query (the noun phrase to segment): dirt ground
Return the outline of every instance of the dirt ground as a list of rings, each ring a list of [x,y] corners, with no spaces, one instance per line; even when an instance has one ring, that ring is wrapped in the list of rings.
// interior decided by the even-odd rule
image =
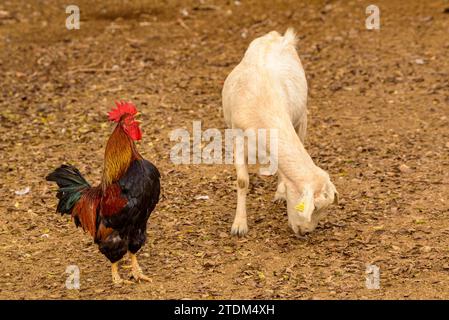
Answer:
[[[449,299],[449,2],[441,0],[419,1],[377,0],[381,15],[380,31],[365,29],[366,7],[374,1],[128,1],[74,1],[81,9],[81,30],[66,30],[65,0],[31,1],[5,0],[0,3],[0,274],[0,299],[167,299],[178,298],[211,299]],[[306,147],[317,164],[329,172],[341,196],[340,205],[334,206],[313,234],[298,240],[288,226],[285,204],[273,203],[277,177],[259,176],[253,167],[248,202],[249,235],[241,239],[229,235],[236,203],[234,166],[228,165],[174,165],[169,158],[171,129],[184,128],[192,131],[192,121],[201,119],[203,128],[225,128],[220,109],[223,80],[241,58],[250,40],[272,30],[285,31],[288,26],[295,27],[300,38],[298,49],[309,83],[309,127]],[[162,174],[163,196],[148,224],[149,241],[139,254],[142,267],[154,282],[112,286],[109,263],[87,234],[76,228],[69,217],[55,214],[55,186],[46,182],[44,176],[62,163],[73,163],[94,185],[100,181],[104,148],[112,127],[105,117],[116,99],[133,100],[141,110],[144,136],[138,147],[143,155],[157,165]],[[68,291],[65,286],[68,265],[78,265],[81,271],[81,289]],[[367,264],[380,267],[380,290],[368,290],[365,285]],[[210,200],[195,200],[199,195],[208,195]],[[23,195],[17,195],[27,187],[31,190]]]

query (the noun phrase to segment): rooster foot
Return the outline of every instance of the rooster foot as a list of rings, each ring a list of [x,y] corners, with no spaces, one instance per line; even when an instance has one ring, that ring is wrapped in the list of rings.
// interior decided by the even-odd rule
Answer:
[[[117,285],[126,284],[132,284],[132,282],[128,280],[125,280],[121,278],[118,272],[118,262],[114,263],[113,263],[111,267],[112,273],[112,280],[113,284]]]
[[[132,269],[131,274],[133,278],[137,281],[144,280],[142,281],[152,282],[152,279],[147,276],[143,274],[142,270],[139,265],[136,255],[135,255],[130,252],[129,254],[131,258],[131,267]]]

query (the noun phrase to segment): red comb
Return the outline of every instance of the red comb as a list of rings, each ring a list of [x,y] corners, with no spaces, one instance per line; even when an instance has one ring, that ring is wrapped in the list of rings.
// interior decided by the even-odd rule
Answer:
[[[120,102],[115,102],[116,106],[116,108],[114,108],[108,113],[108,117],[110,121],[119,122],[121,119],[123,115],[127,114],[133,116],[137,114],[137,109],[135,105],[131,102],[130,102],[118,101]]]

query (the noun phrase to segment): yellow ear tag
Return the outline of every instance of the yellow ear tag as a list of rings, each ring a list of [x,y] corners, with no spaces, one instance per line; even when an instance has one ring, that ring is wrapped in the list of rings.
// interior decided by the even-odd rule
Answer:
[[[295,207],[296,210],[300,212],[304,212],[305,206],[304,202],[300,202],[302,203],[297,204]]]

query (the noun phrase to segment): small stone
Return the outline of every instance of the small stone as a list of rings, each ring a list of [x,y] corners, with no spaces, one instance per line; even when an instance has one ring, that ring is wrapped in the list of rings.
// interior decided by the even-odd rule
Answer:
[[[184,8],[185,9],[181,9],[180,11],[182,16],[186,17],[190,15],[189,14],[188,10]]]
[[[411,172],[411,168],[408,166],[404,164],[402,164],[398,167],[400,171],[400,172],[405,173]]]
[[[323,11],[326,13],[332,10],[333,8],[332,4],[328,4],[324,7]]]
[[[420,18],[420,21],[424,22],[428,22],[433,20],[433,17],[431,16],[427,16]]]
[[[22,196],[28,194],[30,191],[30,186],[29,188],[28,186],[20,190],[16,190],[15,193],[17,195]]]
[[[0,19],[6,19],[10,18],[10,13],[8,11],[0,10]]]
[[[428,253],[433,249],[429,246],[425,246],[421,248],[421,251],[425,253]]]
[[[419,58],[420,59],[415,59],[415,63],[419,65],[423,65],[425,63],[424,60]]]
[[[209,260],[210,261],[205,261],[203,264],[204,267],[206,268],[210,268],[215,266],[215,263],[214,262]]]

